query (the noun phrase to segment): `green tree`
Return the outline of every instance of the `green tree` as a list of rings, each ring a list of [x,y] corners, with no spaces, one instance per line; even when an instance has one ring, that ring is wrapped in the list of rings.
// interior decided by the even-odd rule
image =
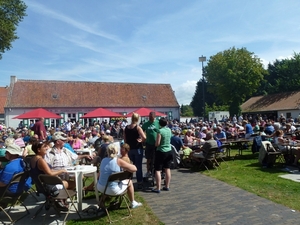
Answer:
[[[193,117],[194,113],[193,115],[193,110],[191,106],[189,105],[181,105],[181,116],[184,117]]]
[[[267,86],[265,88],[267,93],[270,94],[284,92],[295,91],[299,91],[300,89],[300,53],[294,53],[293,57],[289,59],[276,60],[273,64],[269,63],[268,68],[269,76],[266,77],[267,82]]]
[[[4,52],[11,49],[12,48],[12,44],[11,43],[18,38],[16,31],[18,25],[23,19],[25,15],[26,17],[26,9],[27,7],[23,1],[19,0],[0,0],[0,59],[1,59]]]
[[[190,104],[193,109],[194,116],[203,117],[203,81],[201,78],[197,83],[196,89],[194,95]],[[222,104],[221,101],[218,100],[214,94],[215,93],[210,93],[206,90],[209,88],[212,88],[211,85],[204,80],[204,93],[205,105],[211,106],[214,104],[218,104],[216,105]],[[208,112],[206,108],[205,109],[205,118],[208,118]]]
[[[267,71],[264,69],[260,59],[251,52],[250,52],[245,48],[240,49],[233,47],[230,49],[220,52],[213,56],[211,56],[205,68],[205,77],[211,85],[208,89],[209,92],[214,94],[218,99],[222,101],[223,105],[229,105],[229,110],[231,115],[241,113],[240,105],[254,93],[256,93],[258,88],[261,84]]]

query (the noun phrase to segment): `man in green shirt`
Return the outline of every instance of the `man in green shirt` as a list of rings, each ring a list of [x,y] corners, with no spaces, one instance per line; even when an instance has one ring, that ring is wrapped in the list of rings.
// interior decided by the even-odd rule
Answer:
[[[160,128],[159,123],[156,119],[155,121],[155,112],[150,112],[149,115],[149,121],[145,122],[142,126],[143,131],[145,132],[146,138],[146,142],[145,157],[147,161],[147,172],[146,177],[150,175],[152,167],[151,169],[151,166],[152,160],[154,157],[155,152],[156,148],[155,146],[157,134],[157,132],[159,129]],[[152,166],[153,168],[153,163]]]

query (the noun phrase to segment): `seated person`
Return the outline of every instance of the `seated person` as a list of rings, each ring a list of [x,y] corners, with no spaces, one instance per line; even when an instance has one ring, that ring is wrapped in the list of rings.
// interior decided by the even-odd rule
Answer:
[[[185,145],[192,146],[194,142],[195,138],[196,139],[193,135],[192,137],[192,131],[190,128],[186,133],[184,139],[184,143]]]
[[[200,140],[203,139],[201,140],[206,140],[206,133],[208,132],[208,128],[205,126],[204,125],[201,129],[199,136]]]
[[[122,144],[121,149],[121,156],[120,158],[128,163],[132,164],[131,163],[130,158],[129,159],[128,152],[130,151],[130,147],[127,143],[123,143],[125,144]]]
[[[222,127],[218,126],[217,125],[216,132],[214,135],[214,139],[218,140],[222,141],[220,142],[226,141],[226,134],[223,130],[222,132]]]
[[[100,167],[100,176],[97,185],[97,189],[101,192],[103,193],[109,176],[114,173],[120,172],[122,167],[123,171],[124,170],[132,172],[132,173],[137,171],[136,165],[130,164],[121,159],[117,157],[118,152],[117,148],[114,144],[110,144],[107,148],[107,153],[108,157],[105,157],[102,161]],[[131,179],[128,184],[128,181],[114,182],[111,183],[106,191],[109,195],[117,195],[123,192],[127,189],[127,194],[130,201],[131,202],[130,207],[132,208],[136,208],[143,205],[141,204],[143,203],[136,202],[134,198],[134,189],[133,184]]]
[[[14,175],[25,171],[25,164],[21,156],[22,156],[23,151],[22,150],[18,145],[14,144],[9,144],[11,145],[6,145],[7,147],[6,146],[5,158],[10,161],[9,162],[0,172],[0,195],[2,194],[4,190],[6,185],[10,182]],[[28,190],[31,186],[31,178],[28,178],[25,183],[21,185],[21,190],[17,183],[10,186],[9,191],[9,192],[13,194],[18,192],[20,191]]]
[[[196,161],[200,162],[199,158],[202,159],[210,155],[210,149],[218,147],[218,146],[217,142],[213,139],[213,134],[210,132],[209,132],[205,135],[207,135],[207,139],[202,147],[198,150],[193,151],[190,155],[190,158]]]
[[[252,125],[246,120],[244,120],[242,124],[243,124],[245,133],[245,138],[248,139],[249,139],[254,132],[253,131]]]
[[[291,123],[286,123],[285,130],[284,132],[286,133],[290,133],[291,134],[295,132],[297,130],[295,126],[291,125]]]
[[[173,145],[176,149],[178,153],[181,149],[183,149],[187,148],[183,143],[181,138],[179,136],[181,133],[182,132],[178,129],[177,128],[174,132],[174,134],[171,138],[171,145]]]
[[[30,165],[31,169],[30,173],[34,181],[38,180],[38,176],[41,174],[47,174],[53,176],[55,176],[63,174],[67,174],[67,170],[63,169],[59,170],[52,170],[51,168],[44,159],[45,154],[46,155],[47,151],[49,148],[49,143],[47,142],[39,142],[37,139],[36,141],[32,143],[32,150],[33,150],[35,154],[32,158],[30,162]],[[65,199],[61,201],[57,201],[56,204],[59,209],[63,210],[67,210],[68,205]],[[69,182],[65,180],[63,180],[63,185],[68,189],[74,189],[75,187],[75,183],[73,182]],[[58,190],[64,188],[58,185],[57,186]]]
[[[91,160],[91,156],[89,155],[78,155],[72,152],[66,148],[64,146],[66,139],[67,141],[67,136],[65,133],[61,132],[55,132],[52,137],[52,139],[54,142],[54,146],[48,150],[44,158],[45,158],[46,162],[50,165],[52,169],[57,170],[63,169],[74,165],[74,162],[79,159],[79,160],[85,158]]]
[[[289,146],[285,146],[282,144],[286,143],[289,143],[289,141],[288,139],[284,139],[284,134],[282,130],[278,130],[275,132],[274,143],[278,148],[280,151],[284,153],[288,151],[287,150],[291,149],[293,151],[291,152],[294,156],[295,154],[295,159],[293,163],[293,165],[297,165],[300,158],[300,147]],[[297,142],[299,142],[298,140]]]
[[[268,135],[272,135],[275,131],[275,129],[273,125],[271,125],[273,124],[269,122],[267,123],[266,123],[264,132]]]

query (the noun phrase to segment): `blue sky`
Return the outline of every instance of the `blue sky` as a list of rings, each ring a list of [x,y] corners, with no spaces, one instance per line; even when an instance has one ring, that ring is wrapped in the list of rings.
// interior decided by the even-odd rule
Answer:
[[[79,0],[66,1],[58,0],[45,1],[35,0],[25,0],[28,14],[20,24],[17,30],[17,35],[21,38],[13,42],[13,48],[5,53],[0,61],[0,86],[10,85],[10,75],[15,75],[19,79],[113,82],[156,83],[170,83],[180,104],[189,104],[193,97],[197,81],[201,78],[202,72],[198,57],[202,55],[209,57],[234,46],[238,48],[245,47],[250,51],[255,53],[266,65],[276,59],[288,58],[295,52],[300,53],[300,12],[300,0],[232,0],[228,1],[216,0],[191,0],[187,1],[171,0],[160,1],[156,0],[91,0],[87,1]]]

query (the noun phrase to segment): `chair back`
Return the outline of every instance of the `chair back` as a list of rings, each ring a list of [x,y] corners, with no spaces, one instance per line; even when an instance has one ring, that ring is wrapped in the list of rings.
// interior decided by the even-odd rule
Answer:
[[[61,178],[57,176],[53,176],[45,174],[40,174],[38,178],[40,180],[41,184],[55,185],[59,184],[63,184]]]
[[[116,181],[120,181],[128,179],[132,179],[132,175],[133,175],[131,172],[127,171],[121,171],[123,172],[114,173],[109,176],[108,181],[109,182]]]
[[[20,173],[15,174],[11,180],[6,186],[4,191],[1,195],[0,197],[0,201],[1,203],[1,199],[7,196],[14,197],[20,196],[23,193],[24,189],[24,188],[26,177],[24,172],[20,172]],[[9,190],[10,186],[17,184],[17,189],[16,193],[11,193]]]

